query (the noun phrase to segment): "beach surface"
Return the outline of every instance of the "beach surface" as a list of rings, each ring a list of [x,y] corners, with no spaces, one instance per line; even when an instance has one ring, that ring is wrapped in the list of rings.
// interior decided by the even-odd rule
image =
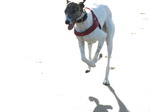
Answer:
[[[110,86],[108,87],[102,84],[104,79],[107,60],[106,44],[105,43],[101,52],[103,55],[102,59],[96,64],[96,68],[92,68],[91,72],[87,74],[85,72],[87,65],[81,61],[80,54],[78,46],[78,42],[72,31],[68,31],[67,27],[65,24],[65,16],[64,12],[66,1],[64,0],[59,1],[41,0],[27,0],[23,1],[17,0],[4,0],[0,2],[0,78],[0,112],[150,112],[150,72],[149,68],[150,60],[150,55],[149,51],[150,45],[150,9],[148,0],[126,0],[122,1],[118,0],[87,0],[86,4],[91,4],[97,2],[108,5],[112,11],[114,24],[116,28],[115,32],[113,52],[110,65],[111,68],[109,76]]]

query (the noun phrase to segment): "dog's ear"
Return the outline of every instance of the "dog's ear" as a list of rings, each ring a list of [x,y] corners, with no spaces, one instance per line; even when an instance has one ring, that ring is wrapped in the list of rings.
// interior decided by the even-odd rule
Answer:
[[[67,4],[71,1],[67,0]]]
[[[83,9],[84,7],[84,2],[80,2],[79,4]]]
[[[79,4],[83,9],[84,7],[84,2],[87,0],[83,0],[83,2],[80,2]]]

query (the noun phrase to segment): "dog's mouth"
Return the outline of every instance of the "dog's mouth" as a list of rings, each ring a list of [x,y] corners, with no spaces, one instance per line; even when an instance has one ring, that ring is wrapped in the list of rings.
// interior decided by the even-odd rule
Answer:
[[[74,26],[75,23],[72,23],[68,24],[68,30],[72,30]]]

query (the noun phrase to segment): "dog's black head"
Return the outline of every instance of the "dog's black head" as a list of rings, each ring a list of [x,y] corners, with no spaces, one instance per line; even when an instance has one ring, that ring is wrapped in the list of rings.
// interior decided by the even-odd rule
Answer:
[[[67,0],[67,5],[65,10],[66,18],[65,23],[68,24],[68,29],[71,30],[73,28],[76,21],[81,15],[83,11],[84,5],[85,0],[83,0],[83,2],[76,3],[72,2],[71,2]]]

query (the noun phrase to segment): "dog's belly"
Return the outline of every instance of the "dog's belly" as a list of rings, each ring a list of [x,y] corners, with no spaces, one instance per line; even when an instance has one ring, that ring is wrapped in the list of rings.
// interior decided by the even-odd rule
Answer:
[[[85,37],[84,35],[83,40],[89,43],[95,43],[97,41],[96,37],[86,36]]]

